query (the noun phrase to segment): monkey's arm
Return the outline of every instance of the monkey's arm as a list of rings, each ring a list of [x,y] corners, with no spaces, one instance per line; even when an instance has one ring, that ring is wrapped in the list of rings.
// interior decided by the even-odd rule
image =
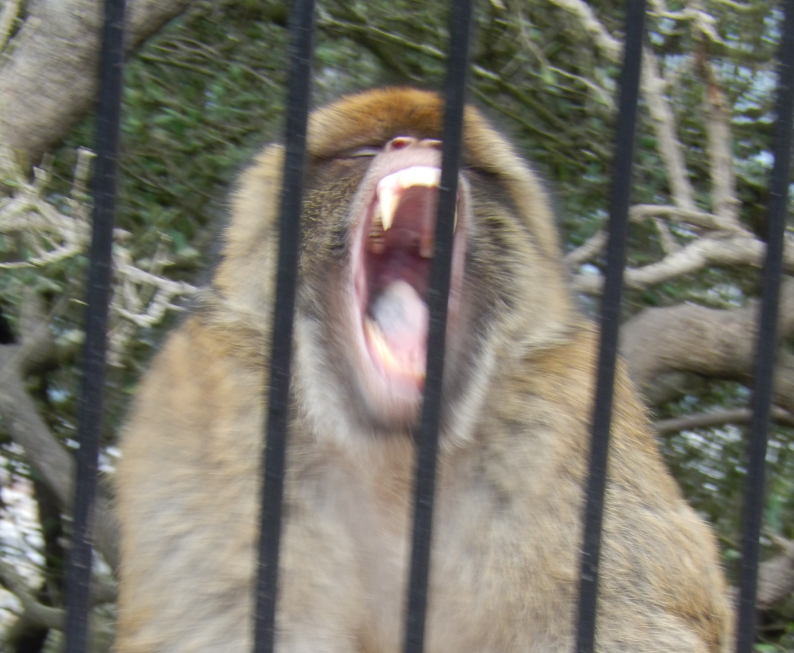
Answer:
[[[116,650],[120,653],[249,651],[252,628],[252,605],[259,518],[259,475],[265,368],[261,361],[241,359],[226,343],[227,337],[193,317],[172,335],[140,389],[130,423],[124,437],[124,453],[117,472],[123,554],[122,577]],[[303,510],[302,518],[289,521],[282,544],[282,583],[280,616],[282,623],[279,651],[310,652],[320,640],[324,650],[346,653],[351,637],[329,618],[343,607],[333,588],[344,572],[343,552],[329,553],[326,542],[334,540],[318,519]]]
[[[620,361],[616,374],[599,579],[597,643],[601,653],[656,652],[719,653],[730,640],[730,610],[715,537],[687,503],[665,467],[644,410],[626,373],[625,365]],[[532,569],[555,570],[548,578],[566,578],[568,583],[547,594],[560,596],[563,589],[570,593],[570,606],[576,606],[581,562],[581,518],[586,487],[596,360],[595,333],[586,325],[566,344],[535,358],[506,382],[493,415],[504,425],[523,424],[521,439],[512,434],[513,442],[497,471],[488,472],[502,485],[519,478],[527,517],[525,558],[530,559],[536,549],[544,552],[546,560],[532,564]],[[560,620],[559,610],[547,612],[552,632],[565,632],[575,626],[576,613],[574,608]],[[491,441],[499,442],[512,432],[508,429]]]
[[[119,652],[241,650],[248,637],[249,591],[253,560],[251,551],[255,537],[258,451],[255,424],[261,423],[261,382],[253,370],[246,370],[229,355],[228,348],[194,316],[170,337],[138,392],[132,417],[125,433],[123,455],[117,471],[119,510],[122,533],[122,574],[117,643]]]

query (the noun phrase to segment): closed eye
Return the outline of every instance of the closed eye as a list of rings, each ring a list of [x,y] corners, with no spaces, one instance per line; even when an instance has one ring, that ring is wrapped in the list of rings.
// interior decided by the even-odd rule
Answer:
[[[344,152],[340,155],[340,158],[356,158],[373,157],[380,153],[380,149],[375,147],[362,147],[351,150]]]

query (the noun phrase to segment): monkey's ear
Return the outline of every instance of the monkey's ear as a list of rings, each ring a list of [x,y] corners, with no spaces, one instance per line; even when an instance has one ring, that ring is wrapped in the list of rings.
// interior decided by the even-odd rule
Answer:
[[[259,314],[270,312],[266,294],[274,277],[278,243],[278,219],[284,151],[281,145],[270,145],[258,156],[253,165],[244,172],[232,199],[232,208],[230,221],[225,231],[221,262],[214,276],[213,284],[227,300],[232,301],[238,310]]]

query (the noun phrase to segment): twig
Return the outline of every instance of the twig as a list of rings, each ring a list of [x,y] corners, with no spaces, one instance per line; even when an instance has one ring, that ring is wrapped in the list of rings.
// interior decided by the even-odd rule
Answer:
[[[551,0],[553,4],[572,13],[578,17],[583,27],[591,36],[597,46],[607,58],[614,62],[619,62],[622,55],[623,46],[621,42],[613,37],[604,26],[596,17],[589,5],[581,0]]]
[[[78,152],[73,184],[68,203],[72,215],[57,210],[46,200],[46,189],[49,182],[51,157],[46,158],[42,166],[34,170],[34,181],[28,182],[17,170],[13,196],[0,199],[0,234],[14,235],[19,234],[32,254],[23,260],[0,263],[0,269],[13,269],[48,266],[78,255],[87,247],[90,230],[89,208],[86,189],[93,153],[81,148]],[[114,233],[115,245],[114,249],[115,289],[110,311],[116,319],[109,333],[109,363],[120,366],[124,351],[139,326],[151,326],[160,322],[168,310],[181,310],[175,301],[178,297],[194,295],[196,288],[186,283],[172,281],[161,275],[170,262],[161,241],[147,271],[136,266],[128,249],[123,242],[128,234],[118,228]]]
[[[646,47],[643,52],[642,90],[652,117],[657,137],[659,152],[667,171],[674,203],[684,209],[692,210],[696,208],[694,201],[694,192],[688,178],[681,145],[676,135],[677,131],[674,115],[664,94],[665,83],[659,74],[655,54]],[[603,54],[613,62],[619,62],[622,51],[622,44],[610,34],[606,28],[597,18],[590,7],[582,0],[552,0],[553,4],[565,9],[578,17],[583,27],[592,37],[596,45]]]
[[[676,242],[666,223],[660,217],[656,217],[652,219],[658,233],[662,250],[666,255],[679,251],[681,249],[680,245]]]
[[[733,10],[744,13],[752,13],[757,11],[757,7],[750,3],[743,3],[737,2],[733,0],[711,0],[714,2],[725,5]]]
[[[738,213],[739,201],[736,194],[735,174],[731,146],[730,116],[725,97],[717,82],[716,76],[705,51],[705,46],[700,45],[701,49],[697,56],[698,69],[706,85],[704,96],[704,104],[712,186],[711,193],[712,204],[714,213],[727,223],[738,224]]]
[[[70,216],[58,211],[45,200],[45,192],[50,176],[51,157],[46,157],[41,166],[34,169],[34,179],[32,183],[27,182],[18,170],[14,181],[16,189],[12,197],[0,200],[0,233],[8,234],[19,233],[27,244],[35,251],[36,255],[20,261],[0,263],[0,269],[12,269],[47,266],[71,258],[85,249],[90,231],[88,212],[89,208],[86,199],[86,186],[90,168],[90,162],[95,154],[81,147],[77,153],[77,160],[71,193],[68,204],[71,210]],[[43,248],[41,240],[46,240],[50,245]]]
[[[720,426],[727,424],[744,424],[749,423],[752,417],[752,411],[748,409],[741,409],[721,410],[716,412],[691,415],[683,417],[660,420],[655,423],[655,427],[659,435],[664,436],[672,435],[681,431],[702,428],[708,428]],[[794,414],[775,406],[772,410],[772,417],[775,422],[790,427],[794,426]]]
[[[565,263],[572,269],[591,259],[602,251],[607,241],[606,233],[603,230],[599,230],[582,245],[568,253],[565,257]]]
[[[665,83],[659,74],[656,58],[651,49],[645,48],[643,52],[642,64],[643,70],[642,87],[657,137],[658,149],[668,175],[672,197],[675,204],[681,208],[695,211],[694,192],[689,181],[681,145],[676,135],[677,130],[675,118],[668,102],[664,95]]]
[[[630,210],[630,220],[639,221],[653,217],[663,217],[692,225],[706,230],[741,234],[749,236],[751,234],[737,224],[725,221],[717,215],[693,209],[686,209],[673,205],[658,205],[641,204],[633,206]]]
[[[762,267],[766,246],[760,240],[743,235],[736,235],[731,237],[721,238],[701,238],[664,257],[661,261],[638,268],[628,268],[624,275],[624,281],[627,288],[642,289],[685,274],[690,274],[710,265],[748,265],[758,268]],[[602,291],[603,276],[581,275],[574,276],[574,286],[577,291],[592,294],[598,294]],[[794,273],[794,244],[789,241],[784,261],[785,268],[788,273]]]

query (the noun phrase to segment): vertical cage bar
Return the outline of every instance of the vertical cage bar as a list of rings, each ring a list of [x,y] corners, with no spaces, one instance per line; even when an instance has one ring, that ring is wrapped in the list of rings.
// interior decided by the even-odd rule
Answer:
[[[66,573],[66,593],[65,653],[82,653],[86,650],[92,558],[92,534],[97,477],[99,443],[102,420],[102,406],[105,365],[107,321],[112,273],[112,253],[123,75],[125,0],[105,0],[99,79],[99,93],[96,123],[96,164],[93,182],[94,212],[88,279],[86,319],[86,340],[83,351],[83,371],[79,415],[79,450],[77,454],[77,472],[73,518],[73,532]]]
[[[745,502],[737,634],[737,653],[750,653],[753,649],[756,612],[756,597],[759,551],[759,539],[763,514],[765,463],[775,360],[778,341],[777,325],[787,210],[794,111],[794,0],[786,0],[784,22],[778,62],[778,83],[777,116],[774,151],[774,164],[770,179],[769,213],[766,238],[767,251],[763,274],[762,302],[757,336],[755,374],[752,403],[753,411],[748,448],[749,458]]]
[[[607,250],[607,265],[601,315],[598,366],[585,512],[578,612],[577,653],[592,653],[595,645],[596,611],[602,522],[606,481],[614,380],[615,373],[628,222],[635,129],[641,70],[645,11],[645,0],[626,0],[626,32],[620,86],[620,94],[609,224],[609,238]]]
[[[263,474],[258,569],[255,604],[254,653],[272,653],[275,641],[275,617],[278,589],[278,572],[287,430],[288,426],[292,342],[306,146],[306,135],[310,95],[314,10],[314,0],[294,0],[290,6],[289,28],[290,34],[290,56],[286,124],[286,135],[280,217],[280,233],[277,280],[270,362],[271,372],[266,431],[267,436],[262,461]]]
[[[411,560],[408,586],[404,646],[405,653],[423,653],[431,545],[433,507],[442,391],[447,313],[453,240],[454,218],[457,200],[458,177],[469,62],[469,46],[472,16],[472,0],[455,0],[450,10],[449,27],[450,40],[446,79],[442,151],[442,167],[438,201],[434,256],[431,265],[428,301],[429,323],[425,388],[419,427],[414,492],[414,512]]]

